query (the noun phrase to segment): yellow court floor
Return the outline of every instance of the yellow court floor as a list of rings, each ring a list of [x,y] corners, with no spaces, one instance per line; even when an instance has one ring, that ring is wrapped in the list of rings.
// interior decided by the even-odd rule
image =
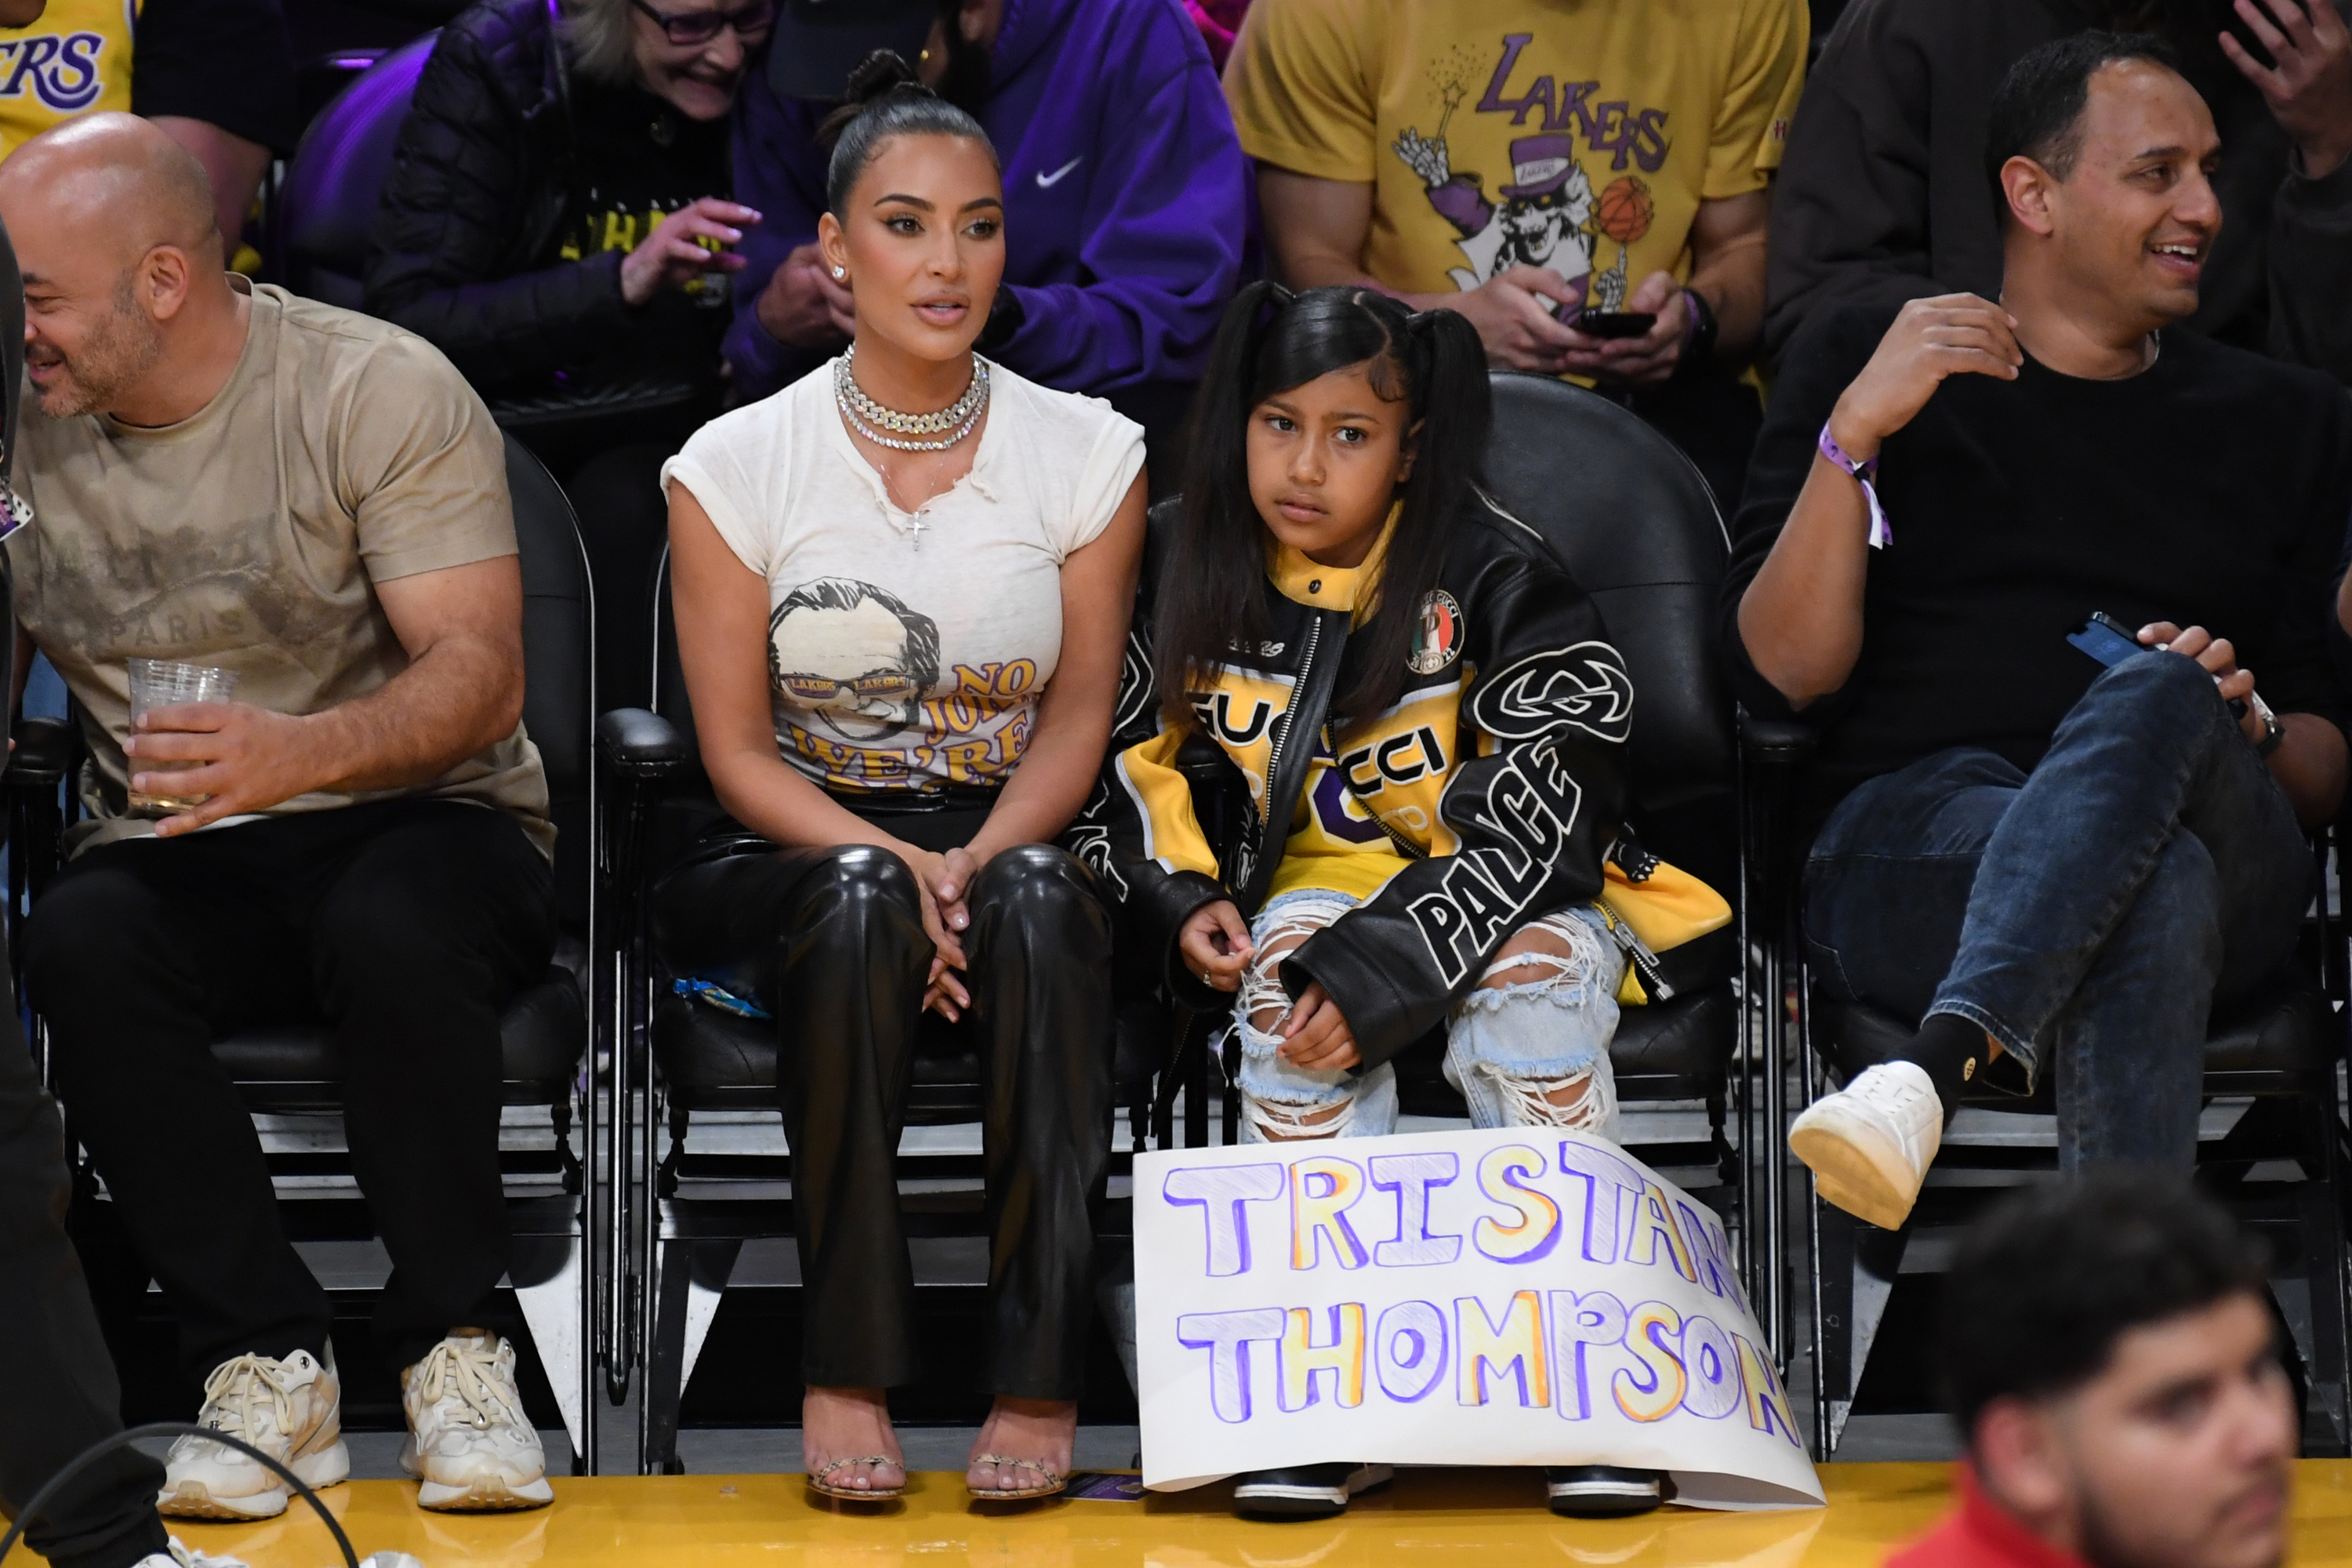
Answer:
[[[531,1514],[469,1517],[428,1514],[415,1508],[409,1484],[358,1481],[325,1494],[360,1553],[404,1549],[430,1568],[1087,1568],[1113,1564],[1173,1568],[1481,1568],[1501,1563],[1566,1563],[1666,1568],[1738,1563],[1770,1568],[1870,1566],[1933,1521],[1945,1505],[1947,1467],[1924,1463],[1823,1466],[1828,1509],[1738,1515],[1672,1509],[1632,1521],[1570,1521],[1543,1510],[1537,1471],[1402,1470],[1392,1487],[1359,1500],[1341,1521],[1285,1525],[1243,1522],[1228,1514],[1223,1486],[1139,1501],[1062,1501],[1024,1508],[971,1504],[956,1473],[919,1473],[901,1503],[832,1506],[812,1496],[797,1476],[556,1479],[554,1506]],[[336,1554],[325,1529],[298,1510],[265,1525],[183,1525],[181,1538],[203,1551],[238,1557],[257,1568],[329,1568]],[[2352,1563],[2352,1461],[2306,1461],[2299,1466],[2294,1563]]]

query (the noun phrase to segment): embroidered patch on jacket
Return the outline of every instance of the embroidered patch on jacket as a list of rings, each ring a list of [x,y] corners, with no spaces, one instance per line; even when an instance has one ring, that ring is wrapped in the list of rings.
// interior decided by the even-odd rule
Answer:
[[[1407,661],[1409,668],[1415,674],[1426,676],[1439,672],[1458,657],[1465,634],[1462,609],[1451,595],[1441,589],[1432,591],[1423,599],[1413,644]]]

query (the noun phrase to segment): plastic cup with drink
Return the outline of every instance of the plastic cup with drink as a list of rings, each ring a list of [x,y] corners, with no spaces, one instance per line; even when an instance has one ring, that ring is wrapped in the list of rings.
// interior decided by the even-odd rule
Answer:
[[[131,725],[135,732],[143,716],[153,710],[188,704],[231,701],[238,680],[236,671],[179,661],[131,658],[129,663]],[[167,816],[193,809],[208,797],[201,794],[147,793],[132,786],[127,798],[131,811],[142,815]],[[131,758],[131,773],[166,773],[188,771],[205,765],[199,762]]]

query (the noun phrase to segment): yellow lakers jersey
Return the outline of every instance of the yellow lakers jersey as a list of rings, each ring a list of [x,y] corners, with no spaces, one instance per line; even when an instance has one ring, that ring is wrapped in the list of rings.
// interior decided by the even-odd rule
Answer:
[[[96,110],[128,110],[131,105],[132,52],[140,0],[50,0],[42,19],[25,28],[0,28],[0,157],[5,157],[29,138],[62,121]]]

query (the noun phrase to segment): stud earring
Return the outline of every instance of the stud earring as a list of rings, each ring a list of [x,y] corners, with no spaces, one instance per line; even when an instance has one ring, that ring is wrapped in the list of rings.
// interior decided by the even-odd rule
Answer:
[[[845,278],[845,270],[843,267],[836,265],[832,268],[833,276],[838,280]]]

